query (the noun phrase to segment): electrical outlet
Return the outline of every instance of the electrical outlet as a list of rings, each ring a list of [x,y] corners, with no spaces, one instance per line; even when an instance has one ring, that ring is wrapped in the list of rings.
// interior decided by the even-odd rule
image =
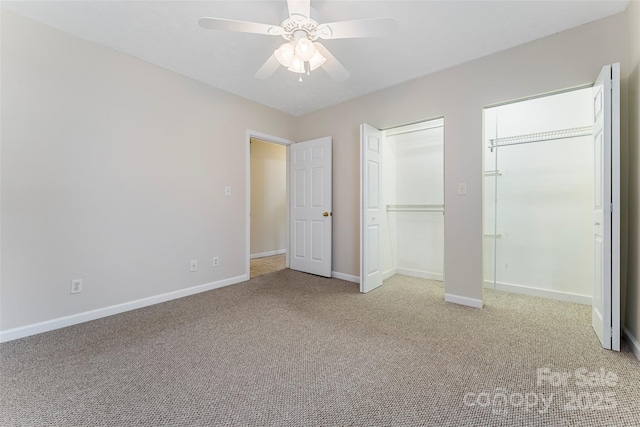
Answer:
[[[231,196],[231,187],[229,186],[225,186],[224,191],[225,196]]]
[[[73,279],[71,282],[70,292],[71,294],[80,293],[82,290],[82,279]]]
[[[213,257],[213,266],[216,267],[219,265],[219,257]]]
[[[198,261],[197,259],[195,260],[191,260],[190,265],[190,271],[193,272],[197,271],[198,269]]]

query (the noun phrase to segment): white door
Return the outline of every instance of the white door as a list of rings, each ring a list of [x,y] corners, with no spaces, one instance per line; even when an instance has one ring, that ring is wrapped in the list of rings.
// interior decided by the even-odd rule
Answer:
[[[360,291],[366,293],[382,285],[383,281],[381,262],[381,217],[384,213],[381,200],[381,163],[382,131],[362,123],[360,132],[361,136],[361,228],[360,255]]]
[[[290,154],[290,172],[291,186],[290,209],[291,213],[290,230],[291,241],[290,248],[290,268],[296,270],[327,277],[331,277],[332,238],[332,141],[330,136],[319,139],[292,144]]]
[[[620,80],[618,63],[604,66],[593,87],[594,111],[594,126],[593,130],[594,148],[594,279],[592,310],[592,325],[601,343],[604,348],[619,351],[620,347],[620,252],[619,235],[620,214],[619,169],[620,159],[619,96]]]

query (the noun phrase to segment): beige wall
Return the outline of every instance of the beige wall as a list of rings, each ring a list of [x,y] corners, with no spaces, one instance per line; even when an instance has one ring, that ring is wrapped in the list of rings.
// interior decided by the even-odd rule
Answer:
[[[250,210],[251,214],[250,235],[250,252],[251,256],[275,252],[282,252],[286,247],[287,230],[286,179],[286,146],[261,141],[253,138],[251,144],[251,193]]]
[[[626,37],[626,17],[623,13],[421,78],[330,108],[304,116],[297,121],[297,141],[331,134],[334,142],[334,270],[358,276],[359,252],[359,124],[368,123],[381,129],[440,116],[445,118],[445,284],[447,294],[468,298],[475,303],[482,298],[482,144],[482,108],[488,105],[570,87],[593,83],[603,65],[620,61],[625,75]],[[457,196],[457,183],[467,182],[467,196]]]
[[[628,250],[628,281],[626,297],[626,315],[625,324],[629,332],[634,336],[636,340],[640,339],[640,294],[639,290],[640,284],[640,229],[639,225],[640,217],[640,121],[640,1],[632,1],[627,11],[628,45],[628,70],[629,74],[628,83],[629,153],[628,157],[629,167],[628,207],[629,211]]]
[[[2,331],[228,279],[244,277],[246,265],[246,128],[290,139],[295,119],[291,116],[229,94],[165,70],[8,12],[2,11],[2,87],[1,230],[2,260],[0,307],[0,327]],[[74,295],[69,293],[71,279],[83,278],[84,292]],[[190,273],[190,259],[199,259],[199,271]],[[232,186],[232,196],[224,197],[224,186]],[[213,256],[220,257],[220,267],[212,267]]]

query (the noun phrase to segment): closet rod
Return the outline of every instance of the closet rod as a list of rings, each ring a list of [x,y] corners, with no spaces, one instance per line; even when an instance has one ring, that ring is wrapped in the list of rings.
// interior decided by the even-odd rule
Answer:
[[[444,205],[387,205],[387,212],[444,212]]]
[[[493,152],[493,148],[530,143],[540,142],[552,140],[564,139],[591,135],[593,131],[592,126],[587,126],[575,128],[544,132],[509,137],[490,139],[489,147]]]

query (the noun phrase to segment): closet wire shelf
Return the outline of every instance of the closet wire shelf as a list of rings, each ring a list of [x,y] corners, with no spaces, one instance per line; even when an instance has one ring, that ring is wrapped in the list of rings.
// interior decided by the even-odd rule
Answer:
[[[387,212],[440,212],[444,213],[444,205],[428,204],[411,204],[409,205],[386,205]]]
[[[509,137],[490,139],[489,147],[492,152],[494,148],[506,146],[538,142],[587,136],[592,135],[593,131],[592,125],[581,127],[543,132]]]

